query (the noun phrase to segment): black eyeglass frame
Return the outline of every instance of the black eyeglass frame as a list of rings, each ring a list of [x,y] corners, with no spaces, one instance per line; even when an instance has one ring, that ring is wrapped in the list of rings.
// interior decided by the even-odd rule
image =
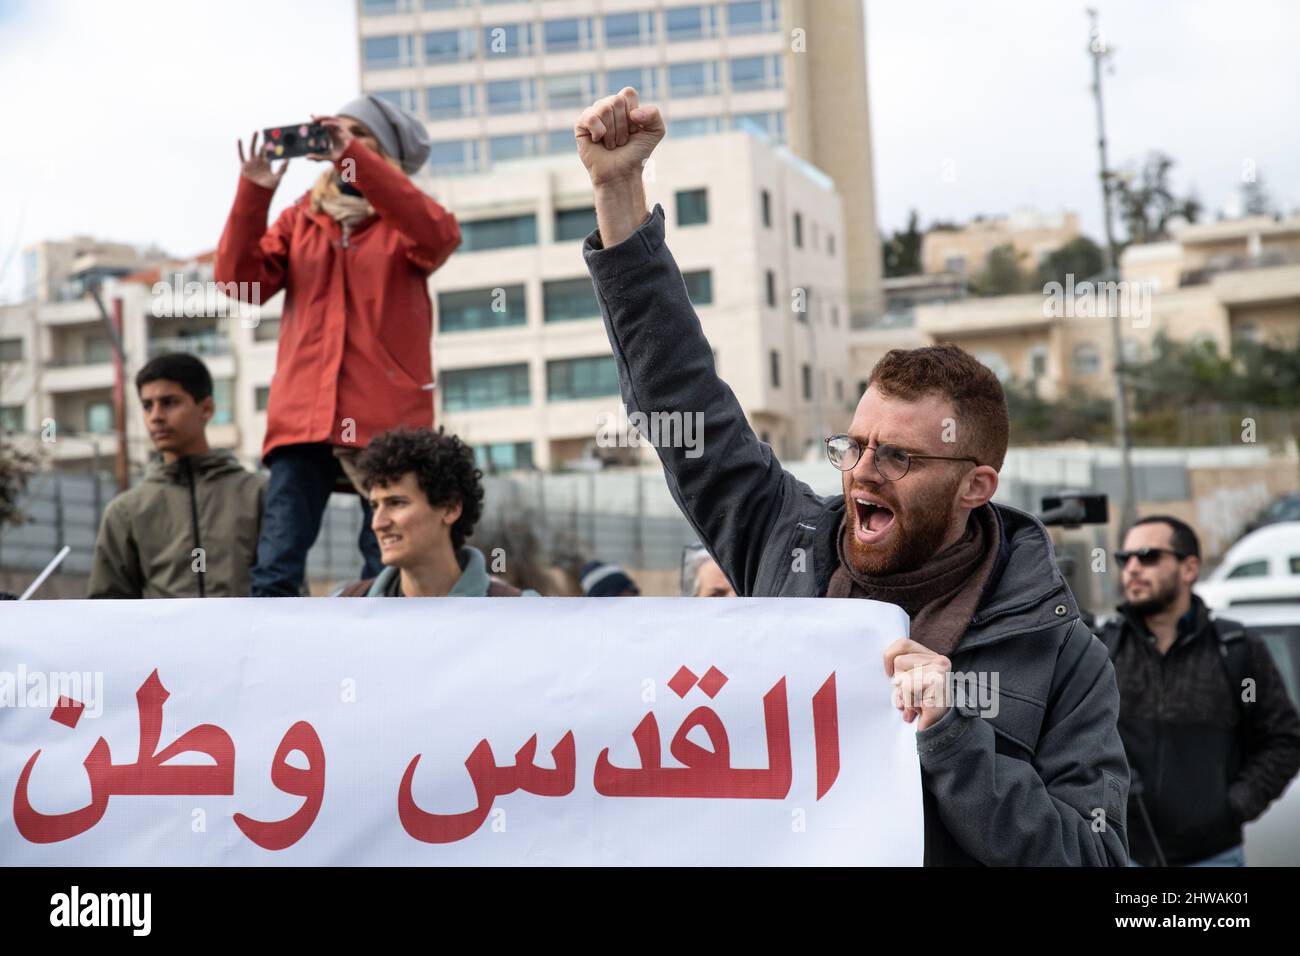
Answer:
[[[870,449],[872,453],[872,465],[882,479],[892,481],[900,480],[909,474],[912,460],[967,461],[979,466],[980,462],[975,458],[967,456],[942,456],[911,453],[899,446],[888,443],[876,446],[865,446],[848,434],[831,435],[823,439],[826,455],[831,464],[839,470],[845,472],[853,470],[861,460],[864,449]],[[906,459],[907,464],[902,474],[895,478],[886,475],[879,469],[877,451],[884,448],[895,449]],[[840,439],[848,440],[857,448],[858,452],[851,465],[844,467],[837,465],[831,456],[830,443]]]

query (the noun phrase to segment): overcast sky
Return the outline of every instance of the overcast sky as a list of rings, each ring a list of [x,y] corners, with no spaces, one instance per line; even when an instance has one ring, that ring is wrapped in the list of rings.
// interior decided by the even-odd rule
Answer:
[[[4,133],[0,137],[0,269],[0,302],[15,299],[21,288],[21,246],[42,239],[84,234],[161,247],[181,257],[216,245],[238,178],[235,139],[257,129],[333,110],[358,93],[354,0],[129,0],[0,0],[0,84]],[[868,63],[879,221],[884,230],[900,227],[913,207],[925,223],[1004,212],[1022,206],[1079,211],[1086,232],[1101,234],[1085,5],[1063,0],[867,0]],[[1234,197],[1246,160],[1255,163],[1273,196],[1287,209],[1300,207],[1300,95],[1294,43],[1300,35],[1300,4],[1279,0],[1099,0],[1106,41],[1115,48],[1114,75],[1105,78],[1112,161],[1117,166],[1159,148],[1179,161],[1174,180],[1180,189],[1195,188],[1211,213]],[[273,213],[305,190],[320,167],[296,159],[278,194]]]

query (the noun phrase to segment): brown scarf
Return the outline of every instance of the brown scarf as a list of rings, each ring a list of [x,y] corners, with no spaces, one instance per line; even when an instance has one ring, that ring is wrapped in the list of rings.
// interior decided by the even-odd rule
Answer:
[[[374,210],[367,200],[362,197],[342,194],[334,196],[325,195],[320,202],[321,208],[337,221],[345,237],[349,235],[355,225],[374,214]]]
[[[895,604],[903,608],[911,619],[911,639],[945,657],[954,650],[964,634],[997,558],[999,536],[996,516],[991,505],[986,505],[972,512],[963,537],[936,555],[922,567],[914,571],[868,577],[852,569],[844,558],[844,536],[851,533],[848,514],[837,541],[839,564],[830,581],[827,596],[871,599]]]

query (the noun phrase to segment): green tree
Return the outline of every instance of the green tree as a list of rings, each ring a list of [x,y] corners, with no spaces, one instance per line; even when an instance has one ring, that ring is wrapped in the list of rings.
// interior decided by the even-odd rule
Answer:
[[[886,277],[895,277],[920,274],[922,270],[921,263],[921,247],[923,235],[919,228],[919,218],[916,210],[910,210],[907,228],[902,231],[895,231],[892,237],[886,240],[882,246],[883,263]]]
[[[1076,283],[1102,272],[1104,264],[1103,252],[1097,244],[1085,236],[1078,236],[1050,253],[1039,265],[1037,273],[1037,283],[1040,288],[1054,281],[1065,285],[1067,275],[1073,275]]]
[[[1114,188],[1120,216],[1126,227],[1129,242],[1141,244],[1169,238],[1168,225],[1177,216],[1190,222],[1197,222],[1203,206],[1193,193],[1181,198],[1174,194],[1169,174],[1176,162],[1168,155],[1158,152],[1151,152],[1138,170],[1129,169],[1114,178]]]
[[[1011,244],[1004,244],[995,248],[987,255],[983,267],[973,280],[975,294],[989,296],[1011,294],[1032,290],[1034,281],[1033,276],[1021,267],[1021,260],[1026,256],[1017,252]]]

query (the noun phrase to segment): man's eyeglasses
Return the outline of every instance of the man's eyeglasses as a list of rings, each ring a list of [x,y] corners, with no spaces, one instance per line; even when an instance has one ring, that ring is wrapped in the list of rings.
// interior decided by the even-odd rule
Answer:
[[[898,481],[909,472],[913,460],[967,461],[979,465],[976,458],[912,454],[898,446],[886,443],[871,448],[873,463],[878,474],[886,480]],[[849,435],[835,435],[824,439],[827,457],[836,468],[842,471],[850,471],[856,466],[862,455],[864,446]]]
[[[1180,560],[1184,559],[1190,555],[1170,549],[1145,547],[1131,551],[1118,550],[1113,555],[1122,567],[1127,564],[1130,558],[1137,557],[1142,566],[1149,567],[1156,565],[1161,559],[1164,554],[1169,554]]]

